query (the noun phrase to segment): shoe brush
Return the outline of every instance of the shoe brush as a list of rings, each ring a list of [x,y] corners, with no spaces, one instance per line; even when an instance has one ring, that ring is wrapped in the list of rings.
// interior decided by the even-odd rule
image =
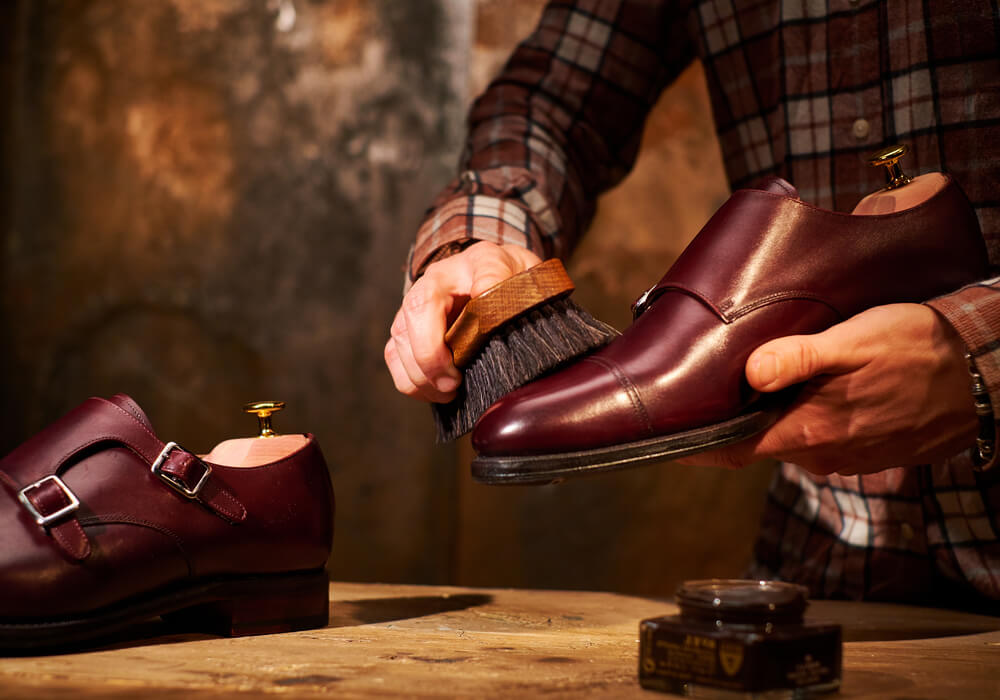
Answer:
[[[463,373],[463,381],[450,404],[432,404],[439,442],[451,441],[469,431],[484,411],[501,397],[563,363],[606,344],[619,334],[617,330],[595,318],[569,298],[575,287],[559,259],[551,259],[509,278],[469,301],[445,335],[445,341],[452,351],[455,364]]]

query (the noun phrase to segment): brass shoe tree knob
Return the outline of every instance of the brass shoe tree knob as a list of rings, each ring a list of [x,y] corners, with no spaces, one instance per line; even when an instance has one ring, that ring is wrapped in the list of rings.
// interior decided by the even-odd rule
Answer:
[[[886,167],[887,184],[885,189],[894,189],[905,185],[911,181],[910,177],[905,174],[897,163],[909,150],[906,145],[901,144],[887,147],[872,154],[868,160],[869,164],[875,167]]]
[[[245,412],[257,415],[259,423],[259,438],[265,438],[274,437],[276,434],[272,427],[271,419],[271,415],[276,412],[282,410],[285,406],[285,402],[281,401],[259,401],[245,404],[244,409]]]

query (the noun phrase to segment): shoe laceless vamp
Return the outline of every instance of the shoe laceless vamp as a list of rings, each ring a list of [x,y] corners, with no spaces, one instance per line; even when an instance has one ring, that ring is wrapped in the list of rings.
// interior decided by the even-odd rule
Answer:
[[[576,452],[645,440],[724,422],[751,410],[758,398],[743,377],[746,360],[755,348],[776,337],[818,332],[869,307],[891,303],[924,301],[986,276],[986,252],[975,215],[960,188],[949,177],[940,191],[919,206],[887,215],[861,216],[831,212],[800,201],[793,186],[775,178],[760,190],[738,190],[709,221],[649,295],[645,312],[617,339],[599,351],[505,396],[481,417],[473,433],[473,444],[479,456],[536,455]]]
[[[270,574],[323,569],[332,544],[333,497],[327,469],[315,439],[308,434],[303,448],[274,463],[248,469],[213,465],[195,498],[187,497],[150,471],[164,444],[153,432],[145,413],[127,396],[117,395],[109,399],[91,398],[0,460],[0,628],[6,620],[55,620],[111,607],[121,601],[169,587],[217,577]],[[179,448],[168,453],[163,468],[193,490],[206,474],[201,462]],[[80,503],[76,510],[46,525],[40,525],[18,497],[22,489],[43,478],[43,486],[27,490],[34,507],[51,514],[68,503],[68,495],[48,476],[57,474]]]

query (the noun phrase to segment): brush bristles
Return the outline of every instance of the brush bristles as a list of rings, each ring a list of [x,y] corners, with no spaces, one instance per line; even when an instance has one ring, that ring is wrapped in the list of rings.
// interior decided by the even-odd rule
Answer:
[[[559,299],[514,319],[497,330],[487,344],[465,370],[462,383],[454,400],[447,404],[432,404],[439,442],[451,441],[470,431],[480,416],[501,397],[563,363],[607,343],[620,334],[615,329],[595,318],[569,299]]]

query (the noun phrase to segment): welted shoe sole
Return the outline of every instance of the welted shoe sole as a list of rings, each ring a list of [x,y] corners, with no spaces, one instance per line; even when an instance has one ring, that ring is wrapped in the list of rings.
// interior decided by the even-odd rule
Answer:
[[[325,570],[263,575],[219,577],[176,585],[104,608],[79,614],[48,619],[0,620],[0,655],[20,655],[72,651],[127,637],[130,628],[160,615],[180,632],[202,632],[224,636],[243,636],[286,632],[324,627],[329,623],[329,581]]]
[[[751,412],[726,421],[673,434],[617,445],[571,452],[534,455],[504,455],[478,456],[472,461],[471,471],[474,481],[490,485],[540,485],[558,483],[567,479],[594,474],[600,474],[656,462],[680,458],[737,443],[761,432],[775,423],[788,404],[788,400],[779,400],[775,399]]]

